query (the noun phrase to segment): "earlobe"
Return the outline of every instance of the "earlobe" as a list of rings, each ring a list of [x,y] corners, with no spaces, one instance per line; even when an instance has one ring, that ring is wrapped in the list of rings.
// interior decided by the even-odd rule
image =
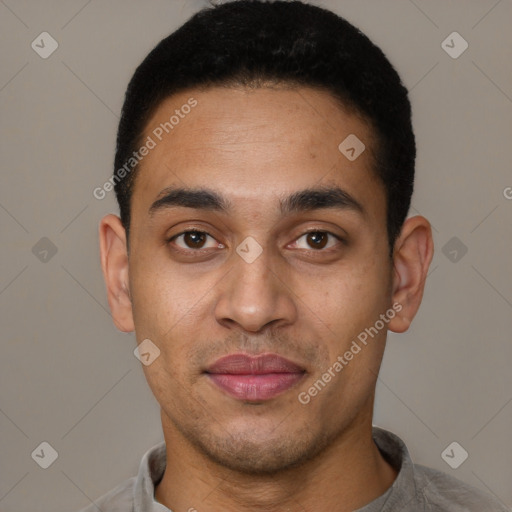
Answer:
[[[126,233],[119,217],[111,214],[104,217],[101,221],[99,227],[100,253],[102,269],[107,291],[108,300],[114,323],[118,329],[124,332],[130,332],[134,330],[133,316],[131,298],[129,287],[129,268],[126,241]]]
[[[427,274],[433,255],[433,243],[431,227],[427,219],[421,216],[416,216],[405,220],[401,233],[395,244],[395,248],[393,260],[394,272],[393,279],[392,302],[401,304],[401,311],[389,322],[389,329],[397,333],[405,332],[409,327],[420,306],[423,295]]]

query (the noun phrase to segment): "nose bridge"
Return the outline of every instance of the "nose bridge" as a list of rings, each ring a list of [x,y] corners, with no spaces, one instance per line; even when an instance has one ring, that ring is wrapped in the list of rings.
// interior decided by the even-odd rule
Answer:
[[[266,249],[254,240],[249,237],[238,246],[232,257],[233,268],[226,277],[226,281],[216,307],[217,320],[224,322],[228,321],[235,322],[245,330],[254,332],[259,330],[269,323],[279,321],[292,322],[295,316],[295,305],[291,295],[278,273],[278,266],[270,250]]]
[[[237,249],[237,254],[233,257],[235,267],[231,284],[231,293],[234,299],[238,300],[247,307],[254,307],[257,305],[261,310],[271,307],[271,303],[275,301],[275,294],[279,292],[279,287],[275,281],[277,280],[275,271],[271,271],[271,265],[270,250],[259,246],[254,246],[257,242],[246,239]]]
[[[245,293],[249,287],[258,292],[269,292],[273,287],[272,279],[278,279],[275,277],[276,271],[271,272],[270,250],[256,249],[249,241],[241,243],[237,250],[237,255],[233,258],[235,267],[233,274],[236,276],[234,284],[242,285],[236,289],[239,292]]]

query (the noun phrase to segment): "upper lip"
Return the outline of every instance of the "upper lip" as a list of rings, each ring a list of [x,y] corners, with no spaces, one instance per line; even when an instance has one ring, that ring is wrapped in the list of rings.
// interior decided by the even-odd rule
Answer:
[[[273,353],[268,353],[255,356],[243,353],[235,353],[220,358],[214,363],[206,369],[206,373],[219,374],[252,375],[275,373],[302,373],[306,370],[297,364],[283,357]]]

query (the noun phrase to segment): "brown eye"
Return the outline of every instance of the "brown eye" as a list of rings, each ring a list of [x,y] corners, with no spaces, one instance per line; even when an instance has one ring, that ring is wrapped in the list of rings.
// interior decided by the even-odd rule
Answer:
[[[186,250],[196,250],[216,248],[224,248],[224,245],[219,243],[210,235],[208,233],[196,230],[189,230],[174,236],[168,241],[175,244],[178,248]]]
[[[342,242],[342,239],[335,235],[329,232],[323,231],[311,231],[306,233],[297,239],[295,243],[296,247],[300,249],[313,250],[319,251],[323,249],[329,249],[333,247],[338,243]]]
[[[307,234],[307,240],[308,244],[315,249],[320,249],[324,248],[327,244],[328,238],[328,234],[323,232],[312,232]]]
[[[204,245],[206,238],[206,234],[201,232],[193,231],[189,231],[191,232],[184,233],[183,238],[184,243],[190,248],[194,248],[195,249],[200,248]]]

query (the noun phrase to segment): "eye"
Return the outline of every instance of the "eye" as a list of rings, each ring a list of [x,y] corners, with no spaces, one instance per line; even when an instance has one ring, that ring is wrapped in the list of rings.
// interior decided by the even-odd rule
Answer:
[[[189,230],[178,234],[169,239],[169,242],[174,242],[179,248],[187,250],[197,250],[213,248],[224,248],[224,245],[217,242],[212,236],[205,232],[196,230]],[[214,243],[209,246],[207,244],[207,239],[210,238]]]
[[[311,231],[299,237],[295,243],[296,246],[301,249],[312,250],[310,249],[316,250],[329,249],[336,245],[337,243],[342,242],[341,238],[329,232],[323,231]],[[329,246],[329,237],[331,237],[331,242]],[[303,242],[299,241],[303,240]]]

